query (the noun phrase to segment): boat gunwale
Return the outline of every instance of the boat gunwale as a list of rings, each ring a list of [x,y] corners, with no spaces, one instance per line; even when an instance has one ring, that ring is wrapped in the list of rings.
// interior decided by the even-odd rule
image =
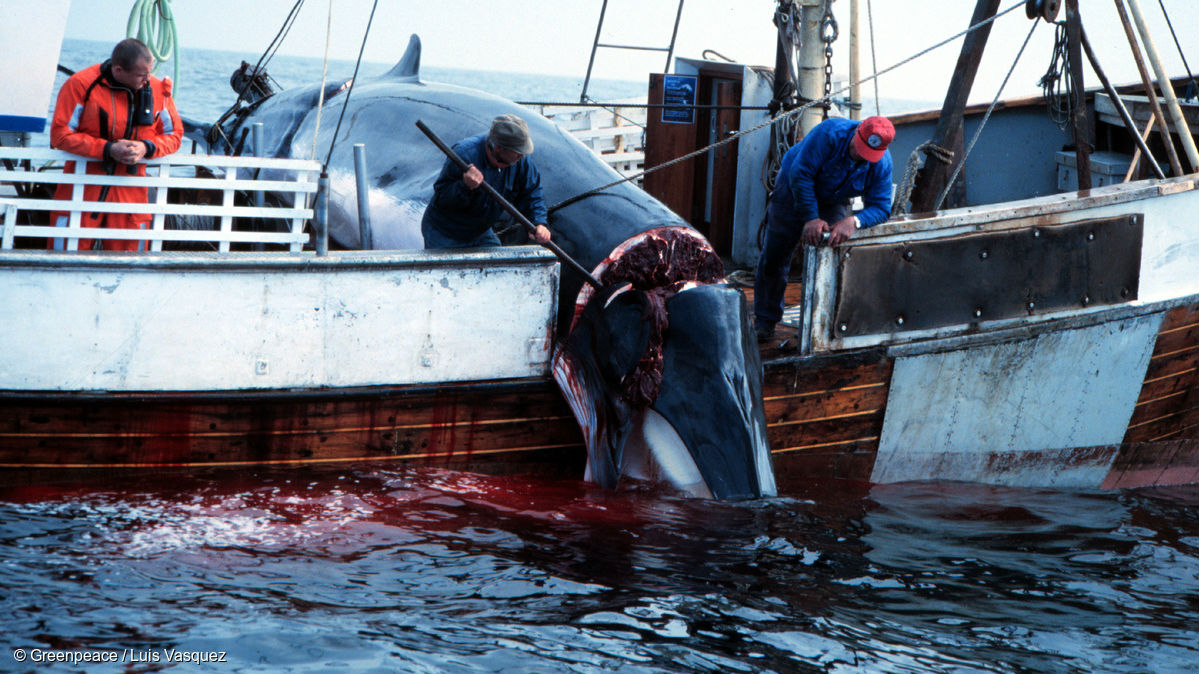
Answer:
[[[1110,185],[1086,190],[1033,197],[1019,200],[977,205],[928,213],[905,214],[896,219],[860,231],[845,245],[852,246],[914,240],[912,236],[935,232],[938,236],[953,235],[948,230],[963,228],[963,232],[983,230],[983,225],[998,225],[1006,221],[1074,213],[1081,210],[1145,200],[1199,189],[1199,173],[1164,179],[1151,179]],[[992,226],[985,229],[992,231],[1003,228]]]
[[[153,402],[159,404],[182,403],[259,402],[263,401],[278,402],[321,400],[362,400],[379,398],[497,391],[516,392],[539,390],[556,390],[549,376],[506,379],[434,383],[430,384],[395,384],[371,386],[271,389],[239,389],[184,391],[170,390],[115,391],[97,390],[61,391],[0,389],[0,404],[13,401],[88,403],[140,403]]]
[[[420,249],[405,250],[331,251],[326,255],[319,255],[314,252],[287,252],[266,253],[258,252],[176,251],[127,253],[117,252],[63,252],[44,250],[0,250],[0,270],[6,267],[23,268],[97,269],[162,270],[250,271],[270,270],[335,271],[388,268],[399,269],[455,268],[468,267],[486,272],[489,267],[525,265],[539,265],[558,262],[553,254],[539,246],[507,246],[495,249],[433,251]]]
[[[1051,332],[1081,329],[1113,321],[1130,319],[1167,311],[1174,308],[1199,303],[1199,292],[1189,295],[1148,302],[1096,308],[1087,312],[1049,318],[1032,323],[939,337],[930,337],[922,340],[893,344],[874,345],[835,351],[792,356],[764,361],[763,366],[767,368],[795,365],[809,366],[855,355],[883,353],[888,358],[907,357],[935,353],[940,353],[987,345],[1027,340]]]

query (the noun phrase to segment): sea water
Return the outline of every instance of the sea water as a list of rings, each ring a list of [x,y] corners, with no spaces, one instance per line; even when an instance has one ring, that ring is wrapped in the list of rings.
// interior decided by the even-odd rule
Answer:
[[[484,476],[426,468],[356,469],[329,471],[244,472],[189,478],[120,476],[100,485],[0,490],[0,672],[344,672],[681,673],[692,672],[1129,673],[1178,674],[1199,672],[1199,487],[1108,492],[1023,489],[957,484],[812,487],[801,482],[782,485],[787,497],[737,503],[690,499],[647,489],[603,491],[579,482]]]
[[[258,63],[261,54],[187,48],[179,58],[179,75],[174,85],[177,109],[182,116],[200,123],[213,123],[236,101],[236,93],[228,82],[244,60],[252,66]],[[577,104],[582,93],[583,73],[576,77],[432,67],[422,66],[421,77],[426,81],[447,83],[474,88],[517,101]],[[262,66],[280,90],[320,82],[325,65],[321,58],[284,55],[275,55]],[[109,58],[112,47],[109,43],[69,39],[64,41],[58,65],[74,72]],[[641,82],[595,78],[588,84],[588,98],[604,102],[645,100],[649,80]],[[328,65],[328,82],[346,81],[354,74],[354,61],[331,60]],[[359,68],[359,78],[374,77],[383,74],[396,64],[364,61]],[[159,77],[174,77],[173,63],[164,61],[155,73]],[[48,124],[47,132],[33,135],[31,145],[48,146]],[[54,89],[55,95],[68,75],[59,72]],[[402,56],[403,43],[399,43],[396,61]],[[50,100],[51,115],[54,101]]]

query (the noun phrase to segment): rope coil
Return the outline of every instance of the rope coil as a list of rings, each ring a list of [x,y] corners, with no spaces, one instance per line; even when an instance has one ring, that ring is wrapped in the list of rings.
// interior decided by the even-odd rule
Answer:
[[[136,38],[148,47],[155,62],[155,73],[162,62],[169,60],[173,63],[173,79],[177,94],[179,79],[179,63],[176,27],[169,0],[135,0],[127,24],[127,37]]]
[[[915,147],[910,154],[906,164],[904,174],[892,204],[891,216],[896,216],[907,212],[907,205],[914,189],[916,177],[923,164],[923,157],[928,156],[947,165],[952,162],[954,152],[935,143],[931,139]]]

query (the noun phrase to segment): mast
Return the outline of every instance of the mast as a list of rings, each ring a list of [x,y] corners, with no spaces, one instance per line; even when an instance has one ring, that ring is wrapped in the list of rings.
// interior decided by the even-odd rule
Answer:
[[[964,111],[990,31],[991,23],[987,24],[969,33],[965,38],[933,137],[933,144],[948,150],[961,146],[964,134],[962,123]],[[911,198],[913,212],[926,212],[934,209],[940,191],[945,188],[954,165],[940,161],[931,151],[926,151],[925,166],[918,172]],[[996,15],[1000,0],[978,0],[970,25],[976,25]]]
[[[1075,143],[1078,190],[1089,190],[1092,186],[1090,163],[1090,129],[1083,78],[1083,61],[1081,45],[1081,20],[1079,14],[1078,0],[1066,0],[1066,30],[1070,85],[1073,134]]]
[[[822,5],[821,0],[799,0],[801,20],[800,30],[799,101],[804,102],[820,99],[824,94],[824,76],[823,65],[824,61],[823,44],[821,39]],[[805,135],[823,120],[823,110],[817,106],[812,106],[803,112],[800,121],[800,135]]]
[[[856,120],[861,118],[861,108],[855,105],[861,103],[860,70],[859,21],[859,0],[850,0],[849,60],[849,78],[850,82],[849,99],[849,118]]]

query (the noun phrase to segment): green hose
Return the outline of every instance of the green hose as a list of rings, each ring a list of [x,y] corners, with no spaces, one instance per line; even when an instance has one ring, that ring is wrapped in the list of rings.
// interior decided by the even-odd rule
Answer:
[[[134,37],[146,44],[155,60],[155,72],[162,61],[171,60],[174,68],[174,86],[177,93],[179,82],[179,58],[177,52],[176,28],[170,6],[170,0],[135,0],[127,26],[127,37]]]

